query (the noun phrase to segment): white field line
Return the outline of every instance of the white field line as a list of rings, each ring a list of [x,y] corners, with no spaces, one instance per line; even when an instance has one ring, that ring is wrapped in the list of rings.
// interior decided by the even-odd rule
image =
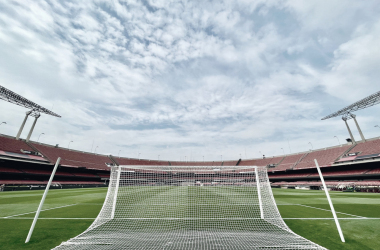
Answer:
[[[121,218],[117,220],[262,220],[259,218]],[[97,218],[40,218],[38,219],[47,220],[93,220]],[[332,220],[335,218],[282,218],[285,220]],[[380,218],[372,218],[365,217],[361,218],[339,218],[339,220],[380,220]],[[34,217],[10,217],[8,218],[4,217],[0,217],[0,219],[34,219]]]
[[[36,213],[36,211],[31,212],[25,213],[13,215],[4,217],[0,217],[1,218],[5,219],[13,217],[20,216],[28,214]],[[67,205],[56,207],[50,208],[42,210],[40,211],[44,211],[56,209],[66,207],[77,205],[78,204],[69,204],[71,205]]]
[[[319,208],[306,205],[300,204],[292,204],[295,205],[311,208],[321,210],[331,212],[331,210]],[[360,218],[368,218],[366,217],[361,216],[345,213],[336,211],[336,213],[338,213],[346,215],[355,217]],[[338,219],[340,219],[339,217]]]

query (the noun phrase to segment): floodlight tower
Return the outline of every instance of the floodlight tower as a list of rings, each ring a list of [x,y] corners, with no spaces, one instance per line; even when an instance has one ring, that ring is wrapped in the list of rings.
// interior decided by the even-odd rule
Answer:
[[[57,117],[61,117],[61,116],[35,103],[23,97],[4,87],[0,85],[0,99],[7,101],[26,108],[30,109],[30,111],[27,111],[24,119],[16,136],[17,141],[19,139],[24,127],[27,120],[29,116],[31,116],[35,118],[35,119],[26,139],[26,141],[29,141],[35,127],[37,120],[41,115],[40,113],[43,113]]]
[[[354,121],[358,130],[360,135],[363,142],[365,141],[365,138],[359,125],[356,119],[356,115],[352,113],[352,112],[367,108],[375,105],[380,103],[380,91],[379,91],[348,106],[329,115],[321,119],[324,120],[342,115],[342,120],[344,121],[353,143],[356,143],[347,121],[347,120],[352,119],[354,119]]]

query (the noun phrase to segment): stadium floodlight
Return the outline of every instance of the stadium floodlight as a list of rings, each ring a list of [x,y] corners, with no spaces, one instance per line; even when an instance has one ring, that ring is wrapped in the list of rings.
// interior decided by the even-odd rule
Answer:
[[[71,140],[68,145],[68,149],[71,149],[69,147],[71,142],[74,142]]]
[[[120,158],[120,155],[119,157],[120,153],[121,150],[119,150],[118,154],[118,158]]]
[[[0,99],[1,99],[14,104],[30,109],[26,114],[26,115],[18,132],[16,136],[17,141],[18,140],[21,134],[29,115],[34,117],[35,119],[26,139],[27,143],[28,142],[32,134],[38,118],[40,117],[40,113],[43,113],[57,117],[61,117],[61,116],[35,103],[25,98],[2,86],[0,86]]]
[[[283,221],[275,203],[265,167],[245,166],[236,172],[234,167],[221,166],[218,175],[210,175],[211,167],[199,166],[181,167],[175,170],[176,174],[173,174],[173,167],[155,166],[111,166],[111,173],[108,190],[102,209],[93,223],[84,232],[54,248],[55,250],[82,249],[142,249],[146,250],[161,249],[297,249],[326,249],[294,233]]]
[[[8,124],[6,122],[2,122],[1,124],[0,122],[0,125],[4,124]]]
[[[340,116],[341,116],[348,119],[355,118],[351,116],[352,112],[370,107],[380,103],[380,91],[379,91],[350,105],[331,114],[322,118],[322,120],[324,120],[335,117]]]
[[[379,125],[375,125],[374,127],[376,127],[380,128]]]
[[[313,150],[313,146],[311,142],[307,143],[310,144],[312,149],[310,150]]]
[[[98,147],[97,145],[94,151],[95,155],[96,154],[96,150]]]
[[[33,110],[35,112],[43,113],[54,116],[58,117],[62,117],[61,116],[37,104],[23,97],[4,87],[0,85],[0,99],[4,100],[17,105]]]
[[[283,151],[284,156],[285,154],[285,152],[283,148],[281,148]]]

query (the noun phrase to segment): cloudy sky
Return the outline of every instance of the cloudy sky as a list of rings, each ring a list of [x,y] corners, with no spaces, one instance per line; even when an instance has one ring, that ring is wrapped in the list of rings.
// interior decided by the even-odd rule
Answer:
[[[333,146],[338,144],[337,136],[342,144],[348,136],[344,123],[340,118],[321,121],[322,117],[380,90],[380,6],[378,1],[322,1],[253,1],[249,0],[215,1],[191,1],[153,0],[131,1],[118,0],[72,1],[0,0],[0,85],[5,87],[61,115],[62,119],[42,114],[31,138],[42,142],[67,147],[71,140],[70,148],[86,151],[124,156],[150,159],[189,160],[225,160],[260,157],[260,153],[269,156],[303,151]],[[0,127],[0,133],[15,136],[27,110],[21,107],[0,101],[0,122],[5,121]],[[368,138],[380,136],[380,130],[379,105],[356,113],[364,134]],[[30,118],[21,137],[25,138],[32,123]],[[350,124],[358,140],[359,136],[351,119]]]

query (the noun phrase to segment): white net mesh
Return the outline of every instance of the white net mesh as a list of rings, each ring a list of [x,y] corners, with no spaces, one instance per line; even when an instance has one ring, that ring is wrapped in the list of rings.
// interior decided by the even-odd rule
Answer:
[[[244,167],[245,169],[234,167],[219,167],[215,169],[208,167],[189,167],[173,168],[158,166],[121,166],[112,168],[109,189],[103,207],[97,218],[86,231],[53,249],[139,249],[143,250],[158,249],[277,249],[326,249],[294,233],[286,226],[279,213],[274,200],[265,168],[253,167]]]

